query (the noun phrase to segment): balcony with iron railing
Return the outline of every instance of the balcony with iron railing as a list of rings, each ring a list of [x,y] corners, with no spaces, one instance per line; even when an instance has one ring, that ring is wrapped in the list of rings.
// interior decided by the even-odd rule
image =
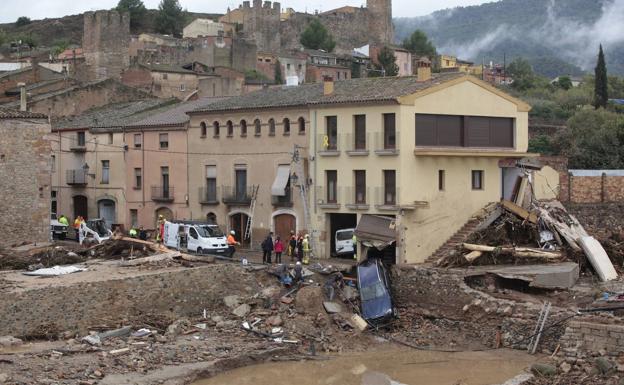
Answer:
[[[222,186],[222,191],[221,195],[223,203],[230,205],[248,205],[251,203],[253,192],[253,187],[248,187],[244,189],[237,189],[236,187],[228,186]]]
[[[338,209],[341,207],[342,199],[342,192],[343,188],[341,186],[337,186],[333,191],[328,191],[328,188],[325,186],[316,186],[316,202],[319,208],[326,209]]]
[[[172,202],[174,199],[174,186],[151,186],[151,200],[158,202]]]
[[[341,141],[341,135],[337,135],[334,137],[329,136],[325,134],[321,134],[317,136],[317,154],[320,156],[339,156],[342,144]]]
[[[66,171],[66,184],[74,186],[83,186],[88,184],[88,174],[86,170],[82,169],[71,169]]]
[[[360,188],[352,187],[345,187],[345,194],[346,202],[345,206],[350,209],[357,210],[367,210],[370,208],[370,204],[371,198],[369,194],[369,187]]]
[[[373,201],[376,209],[382,211],[395,211],[400,208],[399,193],[399,188],[397,187],[388,186],[388,187],[379,186],[374,188],[374,194]]]
[[[287,187],[285,190],[286,195],[280,196],[276,195],[272,195],[271,199],[273,207],[292,207],[293,205],[293,195],[294,189],[291,187]]]
[[[362,136],[358,137],[354,134],[345,134],[345,142],[346,153],[350,156],[365,156],[369,155],[370,139],[370,133],[366,133]]]
[[[199,203],[202,205],[217,205],[220,203],[218,199],[218,190],[216,186],[212,188],[206,187],[199,187]]]
[[[375,133],[375,153],[380,156],[394,156],[399,155],[400,133],[397,129],[394,134],[386,134],[382,132]]]

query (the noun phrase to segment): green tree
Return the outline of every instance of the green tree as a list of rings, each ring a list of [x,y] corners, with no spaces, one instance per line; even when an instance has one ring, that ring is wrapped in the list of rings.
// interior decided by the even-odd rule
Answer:
[[[164,34],[167,34],[179,37],[182,31],[185,18],[184,12],[178,0],[161,0],[155,22],[157,32]]]
[[[506,72],[513,80],[511,87],[517,90],[521,91],[533,88],[536,84],[537,79],[532,67],[528,61],[522,58],[515,58],[507,67]]]
[[[282,84],[284,83],[281,69],[281,64],[278,59],[275,64],[274,76],[274,80],[276,84]]]
[[[555,83],[556,86],[565,90],[568,90],[573,87],[573,85],[570,77],[568,76],[560,76],[556,82]]]
[[[590,108],[584,108],[568,120],[568,128],[558,132],[553,142],[557,152],[568,157],[570,168],[596,169],[619,169],[624,168],[624,116],[604,109],[595,110]]]
[[[432,60],[433,60],[436,55],[436,49],[432,42],[428,38],[424,32],[420,30],[415,30],[410,36],[403,41],[403,47],[412,53],[419,56],[426,56]]]
[[[608,101],[608,85],[607,70],[602,45],[600,45],[598,57],[597,64],[595,68],[595,76],[594,107],[597,109],[601,107],[606,108]]]
[[[336,44],[333,37],[329,31],[321,24],[319,20],[315,18],[305,28],[300,37],[300,42],[305,48],[318,50],[321,49],[327,52],[332,52]]]
[[[392,49],[385,45],[379,52],[377,56],[377,61],[374,66],[375,70],[370,73],[370,77],[389,76],[395,76],[398,74],[399,68],[396,62],[396,57]]]
[[[31,19],[25,16],[22,16],[18,18],[15,24],[18,27],[24,26],[29,24],[31,23]]]
[[[136,31],[142,26],[147,13],[144,3],[140,0],[119,0],[116,8],[115,9],[120,12],[125,12],[129,13],[130,17],[130,25],[132,30]]]
[[[66,40],[57,40],[52,43],[52,52],[54,55],[58,55],[64,51],[69,47],[69,42]]]

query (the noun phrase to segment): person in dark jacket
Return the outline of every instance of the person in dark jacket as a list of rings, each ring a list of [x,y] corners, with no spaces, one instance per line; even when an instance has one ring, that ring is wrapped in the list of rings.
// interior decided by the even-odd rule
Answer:
[[[271,264],[271,255],[273,251],[274,247],[274,244],[272,236],[273,234],[271,231],[269,234],[262,243],[261,245],[263,252],[263,263],[266,263]]]
[[[291,231],[291,235],[290,239],[288,243],[288,253],[290,257],[291,262],[294,260],[297,254],[296,249],[297,251],[297,239],[295,235],[294,231]]]
[[[303,258],[303,236],[301,235],[299,235],[296,242],[296,257],[298,262],[301,262]]]

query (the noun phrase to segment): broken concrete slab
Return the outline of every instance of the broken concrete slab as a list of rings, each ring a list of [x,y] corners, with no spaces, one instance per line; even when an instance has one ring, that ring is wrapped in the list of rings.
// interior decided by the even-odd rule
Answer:
[[[593,237],[588,236],[586,237],[582,237],[577,240],[594,269],[603,282],[612,280],[617,278],[618,276],[606,252],[600,243]]]
[[[367,322],[360,316],[357,314],[353,314],[350,319],[351,323],[359,330],[364,331],[368,326]]]
[[[331,314],[338,313],[342,312],[342,307],[339,303],[326,301],[327,302],[323,302],[323,305],[326,311]]]
[[[232,312],[235,315],[241,318],[245,317],[251,310],[251,307],[247,304],[242,304],[234,309]]]
[[[13,337],[14,336],[1,336],[0,339],[0,346],[5,347],[9,347],[18,346],[23,344],[23,342],[21,339]]]
[[[483,266],[477,267],[471,270],[468,275],[472,275],[493,274],[503,278],[520,280],[528,282],[530,287],[550,289],[564,289],[571,288],[575,284],[579,277],[579,268],[578,264],[571,262],[565,262],[556,264],[540,265],[497,266]]]

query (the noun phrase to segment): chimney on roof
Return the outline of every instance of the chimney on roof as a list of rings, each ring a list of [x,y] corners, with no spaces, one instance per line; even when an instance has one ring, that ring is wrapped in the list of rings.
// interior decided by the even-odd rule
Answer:
[[[27,111],[27,100],[26,87],[26,83],[22,82],[21,82],[17,84],[20,89],[20,111]]]
[[[323,82],[323,92],[324,96],[332,95],[334,92],[334,82],[332,77],[325,76]]]
[[[421,57],[416,60],[416,73],[418,82],[423,82],[431,80],[431,61],[426,57]]]

